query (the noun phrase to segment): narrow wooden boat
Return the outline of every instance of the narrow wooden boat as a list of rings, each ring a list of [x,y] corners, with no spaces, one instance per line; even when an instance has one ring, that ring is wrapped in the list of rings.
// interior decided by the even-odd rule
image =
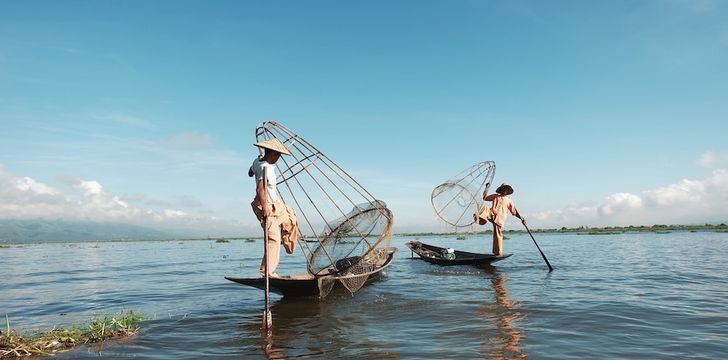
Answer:
[[[496,256],[492,254],[481,254],[455,250],[454,253],[454,258],[450,259],[445,258],[444,253],[448,250],[445,248],[422,243],[418,241],[408,241],[405,245],[411,249],[413,253],[416,253],[421,259],[431,263],[445,266],[456,265],[488,265],[494,262],[502,260],[512,256],[512,254],[505,254],[501,256]]]
[[[279,294],[285,297],[295,297],[320,296],[320,290],[319,285],[321,281],[334,280],[338,285],[334,286],[341,286],[338,280],[347,276],[345,275],[331,275],[315,276],[307,273],[304,274],[274,277],[269,278],[269,287],[271,292]],[[364,285],[365,286],[377,280],[382,276],[383,272],[392,262],[397,248],[387,248],[387,257],[384,263],[370,272],[365,274],[357,274],[351,276],[362,276],[367,275],[368,277]],[[227,280],[260,289],[265,291],[265,279],[261,277],[249,278],[225,277]],[[341,263],[344,268],[347,263],[355,262],[359,257],[352,257],[339,260],[337,264]]]

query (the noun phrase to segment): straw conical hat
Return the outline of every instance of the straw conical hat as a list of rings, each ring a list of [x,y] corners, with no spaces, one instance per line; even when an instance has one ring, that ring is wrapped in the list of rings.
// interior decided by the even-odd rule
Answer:
[[[496,193],[503,195],[508,195],[513,194],[514,191],[512,187],[509,185],[505,183],[504,183],[498,187],[495,191],[496,191]]]
[[[282,154],[291,155],[290,151],[286,148],[280,140],[276,138],[266,140],[253,144],[258,147],[272,150],[278,152]]]

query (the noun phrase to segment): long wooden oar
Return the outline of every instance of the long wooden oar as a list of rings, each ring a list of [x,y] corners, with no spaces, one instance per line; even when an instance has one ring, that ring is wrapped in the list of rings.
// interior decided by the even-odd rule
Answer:
[[[268,217],[264,217],[264,235],[263,239],[264,245],[264,255],[265,289],[265,308],[262,319],[261,334],[264,338],[271,334],[272,324],[272,317],[269,306],[269,266],[268,241],[267,242],[268,234]]]
[[[540,253],[547,265],[549,269],[549,272],[553,271],[553,267],[550,264],[548,260],[536,241],[534,237],[525,223],[525,222],[522,221],[522,223],[526,229],[533,241]]]

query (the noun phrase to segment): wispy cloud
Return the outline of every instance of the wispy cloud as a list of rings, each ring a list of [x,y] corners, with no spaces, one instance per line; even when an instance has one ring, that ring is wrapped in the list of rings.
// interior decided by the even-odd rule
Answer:
[[[713,169],[718,168],[728,168],[728,152],[721,152],[707,151],[703,153],[698,161],[698,164],[704,167]]]
[[[190,208],[198,208],[203,206],[202,202],[199,200],[191,196],[184,196],[179,199],[179,202],[182,206]]]
[[[134,127],[145,129],[152,129],[156,127],[152,122],[146,119],[136,116],[124,113],[114,112],[110,112],[100,113],[94,112],[91,116],[95,119],[103,121],[108,121],[129,126]]]
[[[654,6],[646,6],[645,9],[649,9],[649,15],[653,22],[648,26],[643,26],[644,22],[643,17],[635,18],[635,22],[639,25],[633,33],[640,43],[643,51],[658,65],[660,70],[670,73],[690,72],[713,67],[718,69],[725,61],[725,51],[728,44],[728,27],[717,15],[725,11],[725,2],[708,0],[672,0],[674,1],[654,2]]]
[[[713,11],[717,8],[717,4],[715,0],[672,0],[678,7],[683,8],[691,12],[696,13],[704,13]]]
[[[169,138],[161,140],[159,143],[164,147],[172,149],[183,150],[193,150],[206,149],[210,148],[214,145],[214,141],[210,135],[198,132],[187,132],[176,134]]]
[[[136,194],[128,195],[122,197],[130,203],[143,204],[144,206],[157,208],[160,207],[167,208],[171,207],[192,208],[203,208],[204,204],[194,196],[186,195],[180,197],[176,199],[168,200],[164,200],[153,198],[145,194],[137,193]]]

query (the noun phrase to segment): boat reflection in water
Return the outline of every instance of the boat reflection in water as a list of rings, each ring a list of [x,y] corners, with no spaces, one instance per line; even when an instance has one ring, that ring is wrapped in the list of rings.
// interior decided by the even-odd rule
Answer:
[[[482,313],[480,315],[484,317],[486,321],[493,323],[496,329],[487,330],[482,355],[490,359],[503,360],[525,359],[528,355],[518,346],[523,336],[523,330],[518,328],[514,324],[517,320],[527,316],[519,310],[519,303],[509,298],[509,293],[506,287],[507,276],[498,272],[495,267],[490,267],[484,270],[491,275],[490,280],[495,298],[495,303],[490,303],[486,297],[486,303],[481,309]]]

